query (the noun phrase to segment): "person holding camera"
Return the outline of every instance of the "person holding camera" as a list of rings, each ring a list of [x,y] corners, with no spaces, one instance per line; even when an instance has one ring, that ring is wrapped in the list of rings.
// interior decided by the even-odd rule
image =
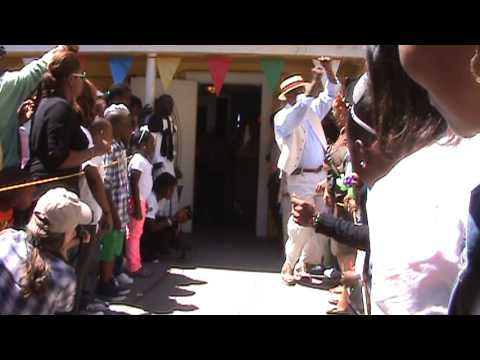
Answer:
[[[190,208],[184,208],[179,211],[173,216],[169,216],[166,207],[164,206],[165,202],[169,201],[174,193],[177,185],[177,179],[169,173],[162,173],[154,182],[153,187],[153,191],[147,200],[147,210],[143,233],[141,241],[141,256],[144,261],[153,261],[157,259],[157,255],[166,247],[172,246],[178,251],[181,258],[185,257],[188,246],[181,240],[179,229],[179,225],[190,221],[192,217]]]
[[[0,304],[0,315],[49,315],[72,312],[77,281],[74,268],[68,262],[68,252],[82,242],[90,242],[89,233],[78,231],[78,226],[90,224],[94,216],[88,205],[80,201],[77,195],[60,187],[48,191],[38,201],[25,231],[20,231],[9,229],[0,232],[0,286],[1,299]]]

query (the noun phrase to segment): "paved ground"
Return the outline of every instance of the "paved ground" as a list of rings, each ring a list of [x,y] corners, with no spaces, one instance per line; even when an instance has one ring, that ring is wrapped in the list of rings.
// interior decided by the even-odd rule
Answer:
[[[329,292],[298,286],[288,287],[282,284],[279,274],[283,255],[270,241],[234,234],[218,234],[211,236],[204,234],[191,238],[195,243],[190,259],[181,264],[165,260],[158,264],[146,264],[147,268],[156,272],[152,278],[137,280],[132,287],[132,292],[126,302],[138,309],[139,314],[145,311],[160,314],[195,314],[246,315],[265,314],[297,314],[301,315],[318,314],[323,315],[331,306],[326,302],[330,297]],[[132,308],[114,308],[132,313]]]

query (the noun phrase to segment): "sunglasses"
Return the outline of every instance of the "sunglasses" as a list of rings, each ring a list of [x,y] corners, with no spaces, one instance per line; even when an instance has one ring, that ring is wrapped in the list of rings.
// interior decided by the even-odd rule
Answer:
[[[75,74],[73,74],[71,75],[77,78],[81,78],[79,79],[85,80],[87,76],[86,73],[87,72],[84,72],[80,74],[73,73]]]

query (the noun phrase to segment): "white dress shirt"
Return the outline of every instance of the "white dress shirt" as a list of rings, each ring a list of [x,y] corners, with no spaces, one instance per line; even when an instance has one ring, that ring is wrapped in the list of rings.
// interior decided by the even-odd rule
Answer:
[[[307,131],[303,154],[300,166],[306,169],[315,169],[319,167],[323,164],[325,156],[325,149],[310,122],[313,121],[323,120],[331,109],[332,104],[340,89],[340,84],[327,81],[326,90],[321,93],[317,98],[309,97],[302,94],[297,97],[297,101],[295,105],[288,104],[275,115],[275,135],[278,145],[284,143],[286,137],[291,136],[294,129],[302,124]]]

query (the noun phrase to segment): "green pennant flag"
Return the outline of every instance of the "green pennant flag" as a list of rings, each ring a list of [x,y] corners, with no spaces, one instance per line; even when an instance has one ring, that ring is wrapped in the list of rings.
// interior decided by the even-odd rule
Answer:
[[[272,92],[278,91],[278,87],[281,75],[285,64],[284,60],[278,59],[272,60],[262,60],[261,63],[264,73],[270,86]]]

